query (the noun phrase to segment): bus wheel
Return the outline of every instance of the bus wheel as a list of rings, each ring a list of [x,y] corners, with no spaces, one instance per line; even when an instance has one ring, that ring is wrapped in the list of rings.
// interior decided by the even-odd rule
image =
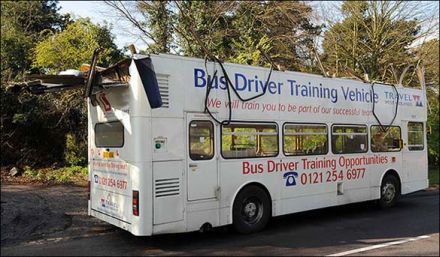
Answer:
[[[379,206],[384,209],[389,208],[395,205],[400,195],[400,191],[399,182],[397,178],[395,176],[391,175],[386,175],[382,182],[381,189],[381,197],[379,201]]]
[[[271,215],[271,210],[270,201],[269,197],[263,189],[255,185],[251,185],[244,188],[237,196],[234,202],[233,207],[233,225],[235,230],[240,233],[246,234],[256,232],[262,230],[266,225]]]

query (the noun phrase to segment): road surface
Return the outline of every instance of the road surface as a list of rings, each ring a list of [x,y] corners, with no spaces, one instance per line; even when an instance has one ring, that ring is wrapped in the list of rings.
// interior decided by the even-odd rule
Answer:
[[[237,234],[227,227],[204,233],[197,232],[146,237],[136,237],[125,231],[87,216],[87,193],[85,187],[64,186],[38,187],[34,186],[2,185],[2,209],[1,256],[16,255],[85,255],[268,255],[319,255],[346,256],[373,255],[377,256],[398,255],[425,255],[439,256],[439,190],[422,191],[402,198],[396,207],[388,210],[379,210],[370,202],[330,208],[288,215],[272,219],[267,228],[259,233],[248,235]]]

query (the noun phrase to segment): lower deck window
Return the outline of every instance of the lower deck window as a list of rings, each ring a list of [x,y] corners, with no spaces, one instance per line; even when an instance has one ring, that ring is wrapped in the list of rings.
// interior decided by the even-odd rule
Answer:
[[[95,124],[95,143],[96,147],[122,147],[124,143],[124,129],[123,124],[119,121],[111,121],[113,122],[99,123]]]

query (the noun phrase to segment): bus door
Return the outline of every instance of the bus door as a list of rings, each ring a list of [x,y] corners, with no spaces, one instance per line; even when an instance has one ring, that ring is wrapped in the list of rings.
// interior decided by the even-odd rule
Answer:
[[[187,147],[188,151],[187,164],[187,192],[188,200],[197,200],[215,198],[218,185],[218,175],[217,154],[215,150],[216,138],[216,127],[212,120],[206,114],[200,113],[187,113]]]
[[[422,122],[405,121],[401,124],[403,124],[402,132],[404,140],[404,146],[402,150],[403,164],[405,171],[409,180],[420,179],[426,179],[427,165],[427,159],[426,148],[424,123]]]

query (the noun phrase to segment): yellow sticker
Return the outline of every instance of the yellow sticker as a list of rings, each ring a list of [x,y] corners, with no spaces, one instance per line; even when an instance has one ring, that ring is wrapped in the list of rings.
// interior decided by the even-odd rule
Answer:
[[[114,158],[114,152],[103,152],[103,157],[106,158]]]

